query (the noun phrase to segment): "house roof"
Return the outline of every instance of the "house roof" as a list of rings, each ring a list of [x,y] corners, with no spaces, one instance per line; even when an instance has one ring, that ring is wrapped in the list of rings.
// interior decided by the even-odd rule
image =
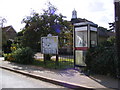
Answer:
[[[72,24],[79,23],[83,24],[82,23],[84,24],[88,24],[89,22],[89,24],[95,26],[99,26],[97,24],[93,23],[93,22],[88,20],[84,18],[83,19],[81,18],[77,18],[75,19],[71,19],[71,22]]]
[[[79,18],[75,18],[77,19],[71,19],[71,22],[74,23],[86,22],[90,22],[93,23],[93,22],[88,20],[84,18],[85,19]]]
[[[110,31],[98,28],[98,35],[104,37],[106,37],[115,36],[115,32]]]
[[[6,32],[7,32],[11,29],[13,29],[15,33],[17,33],[13,27],[11,26],[6,26],[8,27],[3,27],[2,30]]]
[[[115,32],[109,31],[108,32],[108,36],[115,36]]]
[[[2,30],[7,30],[12,27],[10,26],[6,26],[8,27],[2,27]]]
[[[108,37],[107,30],[102,29],[98,28],[98,35],[104,37]]]

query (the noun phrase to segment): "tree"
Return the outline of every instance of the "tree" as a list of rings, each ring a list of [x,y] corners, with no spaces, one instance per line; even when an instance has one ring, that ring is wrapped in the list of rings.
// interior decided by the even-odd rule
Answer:
[[[33,49],[39,49],[40,51],[40,38],[44,36],[44,37],[48,35],[50,32],[50,34],[59,36],[60,44],[62,41],[62,44],[59,45],[61,46],[63,45],[63,40],[67,38],[69,39],[69,37],[67,36],[71,35],[72,29],[71,23],[63,19],[65,17],[61,14],[57,14],[57,12],[56,14],[57,8],[50,3],[48,3],[48,8],[47,10],[43,10],[43,14],[39,15],[41,14],[34,12],[32,12],[32,15],[25,18],[24,18],[22,22],[26,24],[23,30],[22,29],[23,33],[22,31],[23,36],[21,36],[22,38],[22,45],[25,46],[31,47]]]
[[[1,17],[0,18],[0,27],[1,27],[5,26],[3,24],[7,22],[7,20],[5,18]]]
[[[110,29],[108,30],[113,31],[115,30],[115,22],[111,23],[109,23],[109,27]]]

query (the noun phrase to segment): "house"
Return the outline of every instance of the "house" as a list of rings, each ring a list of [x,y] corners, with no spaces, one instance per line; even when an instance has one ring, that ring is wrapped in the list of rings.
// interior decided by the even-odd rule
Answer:
[[[12,26],[8,26],[6,27],[2,27],[2,51],[4,51],[4,53],[10,53],[12,51],[10,49],[12,41],[14,41],[15,37],[17,36],[17,32],[15,30]]]
[[[3,32],[6,36],[7,40],[12,39],[13,39],[17,36],[17,32],[15,30],[12,26],[6,26],[8,27],[3,27],[2,30],[2,34]]]
[[[14,39],[17,35],[17,33],[13,27],[11,26],[6,26],[8,27],[3,27],[2,30],[2,44],[4,44],[9,40],[14,40]]]
[[[88,22],[93,23],[93,22],[88,20],[84,18],[77,18],[77,12],[78,11],[74,10],[73,9],[72,14],[71,22],[72,24],[77,23]]]
[[[100,43],[106,41],[109,37],[114,36],[115,36],[115,32],[111,31],[109,31],[105,28],[101,27],[98,27],[98,43]]]
[[[98,27],[98,43],[100,43],[104,41],[106,41],[109,36],[108,37],[107,29],[106,29],[102,27]]]

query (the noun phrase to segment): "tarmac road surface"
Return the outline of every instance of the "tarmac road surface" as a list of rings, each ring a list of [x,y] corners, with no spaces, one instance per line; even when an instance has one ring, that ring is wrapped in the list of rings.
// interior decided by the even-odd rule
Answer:
[[[56,85],[46,82],[42,81],[29,77],[16,73],[6,70],[2,69],[0,69],[0,89],[3,88],[64,88],[64,87]],[[67,89],[68,90],[67,87],[65,90]]]

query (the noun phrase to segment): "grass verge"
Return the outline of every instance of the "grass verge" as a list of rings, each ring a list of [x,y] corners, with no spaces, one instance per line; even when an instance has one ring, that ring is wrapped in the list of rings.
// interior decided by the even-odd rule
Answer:
[[[67,60],[69,59],[63,59],[58,61],[58,63],[56,63],[55,59],[50,60],[49,62],[47,59],[45,63],[43,59],[35,59],[33,63],[33,65],[40,66],[45,68],[54,69],[62,69],[73,68],[74,59],[73,61],[73,59]]]

